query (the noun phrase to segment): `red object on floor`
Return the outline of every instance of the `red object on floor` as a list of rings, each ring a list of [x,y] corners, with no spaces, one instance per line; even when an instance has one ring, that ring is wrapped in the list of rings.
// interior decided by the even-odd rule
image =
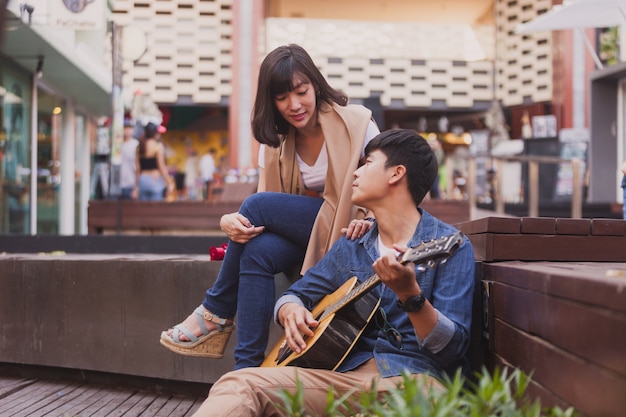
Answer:
[[[225,253],[227,249],[227,243],[225,243],[220,246],[214,246],[210,247],[209,252],[210,258],[211,256],[211,260],[223,260]]]

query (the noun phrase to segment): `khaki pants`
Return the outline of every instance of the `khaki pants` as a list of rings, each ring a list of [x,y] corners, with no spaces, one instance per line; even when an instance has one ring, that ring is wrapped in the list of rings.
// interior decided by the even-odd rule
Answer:
[[[194,415],[194,417],[225,416],[239,417],[284,416],[285,414],[280,407],[282,403],[279,393],[284,389],[291,393],[296,392],[296,377],[303,385],[303,396],[307,412],[313,415],[322,415],[326,406],[328,392],[333,386],[336,399],[350,392],[355,392],[357,401],[360,391],[370,390],[376,380],[379,394],[388,391],[402,381],[402,377],[381,378],[373,358],[355,370],[344,373],[315,369],[307,369],[288,366],[273,368],[246,368],[224,374],[212,387],[208,397]],[[432,377],[423,376],[431,383],[435,381]]]

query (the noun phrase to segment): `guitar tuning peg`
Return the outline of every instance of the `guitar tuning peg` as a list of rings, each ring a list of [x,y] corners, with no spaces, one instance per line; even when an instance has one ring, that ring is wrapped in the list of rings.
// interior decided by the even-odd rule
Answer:
[[[445,264],[447,262],[448,258],[443,258],[440,260],[440,264]]]
[[[431,269],[435,267],[436,263],[435,261],[431,259],[427,263],[427,267]]]
[[[427,268],[427,266],[423,264],[421,264],[416,267],[416,269],[420,272],[424,272]]]

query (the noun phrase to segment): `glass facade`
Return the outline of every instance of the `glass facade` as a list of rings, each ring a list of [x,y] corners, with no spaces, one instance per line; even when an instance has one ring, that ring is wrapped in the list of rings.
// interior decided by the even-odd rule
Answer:
[[[62,124],[62,115],[63,104],[58,97],[39,88],[38,93],[38,122],[37,145],[37,234],[58,234],[59,206],[59,188],[61,179],[60,172],[60,143]]]
[[[31,86],[31,78],[22,71],[4,60],[0,64],[0,230],[0,234],[28,234],[30,227],[29,219],[30,213],[30,140]]]
[[[41,85],[37,91],[37,113],[36,186],[36,206],[31,205],[31,152],[32,78],[17,67],[3,60],[0,65],[0,234],[31,234],[30,220],[32,207],[36,207],[36,234],[51,235],[59,234],[61,202],[61,165],[63,157],[61,150],[62,138],[66,129],[75,129],[76,146],[82,149],[89,146],[85,116],[77,114],[73,123],[67,126],[64,109],[66,104],[63,98]],[[72,194],[75,215],[73,229],[77,231],[87,228],[81,224],[86,211],[81,204],[81,185],[83,174],[89,175],[88,164],[84,170],[77,168],[76,175],[66,179],[73,183],[74,190]],[[72,166],[80,167],[84,165],[79,159],[84,154],[78,153],[75,161],[71,161]]]

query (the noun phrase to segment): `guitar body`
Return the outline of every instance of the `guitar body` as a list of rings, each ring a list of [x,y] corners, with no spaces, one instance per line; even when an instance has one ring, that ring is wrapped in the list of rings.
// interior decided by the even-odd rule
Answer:
[[[370,293],[366,293],[345,305],[339,310],[325,317],[313,331],[314,335],[306,339],[307,347],[302,353],[298,354],[289,349],[283,337],[270,352],[261,366],[265,367],[290,365],[310,368],[334,370],[341,364],[378,308],[379,299]],[[321,317],[329,307],[336,303],[353,289],[358,280],[354,276],[333,293],[324,297],[312,311],[313,316],[317,318]]]
[[[320,324],[313,330],[314,335],[305,339],[306,349],[298,355],[289,348],[284,337],[275,345],[261,365],[263,367],[271,367],[291,365],[309,368],[335,370],[345,359],[378,309],[380,300],[368,291],[379,283],[379,277],[375,274],[366,280],[356,285],[358,281],[356,277],[351,278],[333,293],[324,297],[312,311],[313,315]],[[462,243],[462,234],[458,231],[452,235],[439,238],[408,249],[397,258],[400,263],[414,262],[416,265],[425,263],[432,267],[437,260],[445,259]]]

